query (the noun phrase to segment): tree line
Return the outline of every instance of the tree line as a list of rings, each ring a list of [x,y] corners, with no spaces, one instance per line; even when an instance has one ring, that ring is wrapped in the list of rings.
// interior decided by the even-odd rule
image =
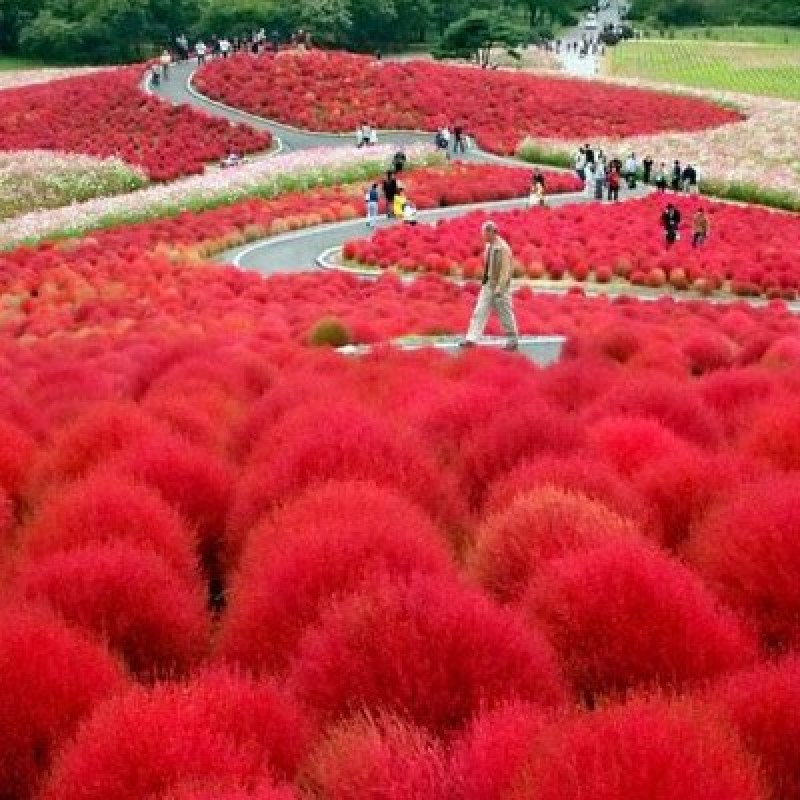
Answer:
[[[741,0],[634,0],[632,8],[633,15],[638,19],[649,19],[666,26],[725,25],[800,25],[800,2],[796,0],[760,0],[756,3],[746,3]]]
[[[483,0],[484,4],[468,0],[0,0],[0,47],[4,52],[62,63],[115,63],[136,61],[154,54],[182,33],[192,40],[213,36],[237,36],[263,29],[284,39],[297,29],[310,30],[317,44],[366,52],[385,52],[443,42],[448,53],[473,47],[475,39],[511,44],[549,35],[556,26],[572,21],[579,9],[588,7],[593,0]]]

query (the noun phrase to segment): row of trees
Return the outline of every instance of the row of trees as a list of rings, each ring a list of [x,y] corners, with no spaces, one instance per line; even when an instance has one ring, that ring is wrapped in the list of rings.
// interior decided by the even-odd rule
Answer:
[[[136,60],[152,53],[182,32],[192,38],[219,35],[236,35],[263,28],[284,37],[300,27],[312,31],[315,41],[326,45],[364,51],[386,51],[420,43],[443,41],[446,52],[461,51],[478,40],[511,45],[547,32],[553,26],[570,21],[578,8],[588,6],[592,0],[506,0],[483,7],[470,0],[0,0],[0,47],[5,51],[62,62],[118,62]]]
[[[634,0],[632,10],[636,19],[651,19],[668,26],[695,25],[728,25],[732,24],[755,25],[800,25],[800,2],[796,0],[761,0],[757,3],[745,3],[740,0]]]

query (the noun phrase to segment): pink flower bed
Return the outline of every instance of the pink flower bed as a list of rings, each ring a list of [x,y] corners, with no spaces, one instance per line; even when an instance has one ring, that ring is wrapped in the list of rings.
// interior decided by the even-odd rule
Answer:
[[[377,127],[434,131],[443,125],[463,125],[485,149],[499,153],[512,154],[525,136],[562,139],[590,138],[602,135],[617,137],[660,132],[701,130],[740,120],[739,114],[703,100],[591,82],[447,66],[428,62],[382,63],[366,57],[317,51],[307,54],[268,55],[255,59],[244,56],[209,63],[196,74],[196,87],[213,98],[256,114],[312,130],[350,132],[366,120]]]
[[[225,121],[186,107],[173,107],[143,92],[139,87],[142,71],[138,66],[104,71],[57,81],[0,92],[0,150],[48,149],[103,157],[116,156],[131,164],[142,166],[152,180],[165,181],[184,175],[202,173],[206,163],[218,159],[231,151],[250,152],[267,149],[270,144],[270,135],[245,126],[234,126]]]
[[[492,215],[513,247],[519,276],[536,280],[544,278],[608,283],[615,280],[656,288],[668,285],[679,290],[693,289],[705,293],[722,290],[743,296],[756,295],[794,299],[800,286],[800,274],[795,255],[800,247],[800,217],[755,207],[716,203],[696,198],[655,196],[622,204],[567,206],[556,209],[506,212]],[[349,241],[343,251],[345,259],[365,266],[413,271],[424,270],[477,279],[482,271],[480,225],[487,215],[477,213],[438,223],[436,227],[396,228],[379,231],[369,238]],[[682,212],[681,240],[667,250],[660,222],[661,211],[671,199]],[[701,248],[692,248],[692,216],[699,207],[705,209],[712,225],[710,238]]]

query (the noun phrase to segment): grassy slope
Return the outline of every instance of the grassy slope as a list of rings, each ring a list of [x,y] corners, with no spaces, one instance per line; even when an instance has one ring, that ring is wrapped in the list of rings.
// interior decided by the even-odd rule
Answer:
[[[800,101],[800,45],[768,45],[685,40],[676,39],[627,42],[609,50],[607,69],[613,75],[642,78],[697,87],[721,89],[752,94],[773,96]]]
[[[671,39],[731,42],[745,42],[763,44],[788,44],[800,46],[800,28],[789,27],[723,26],[712,26],[708,27],[686,27],[670,29],[665,31],[666,37]],[[662,38],[659,31],[646,31],[649,38]]]

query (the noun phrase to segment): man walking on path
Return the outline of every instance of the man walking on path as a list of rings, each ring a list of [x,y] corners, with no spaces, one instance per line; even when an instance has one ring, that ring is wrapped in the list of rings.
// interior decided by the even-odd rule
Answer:
[[[398,184],[394,172],[390,170],[386,173],[386,178],[383,182],[383,192],[386,203],[387,218],[391,218],[393,215],[393,207],[396,194],[397,196]]]
[[[487,220],[482,227],[482,235],[485,243],[484,266],[482,285],[470,323],[466,339],[461,343],[461,347],[474,347],[485,328],[490,313],[493,308],[497,313],[508,339],[504,349],[511,351],[518,350],[518,331],[511,303],[512,253],[510,246],[498,233],[496,223]]]
[[[661,219],[662,225],[665,231],[665,235],[666,245],[668,249],[675,243],[679,236],[678,231],[681,220],[681,215],[679,210],[671,203],[669,203],[662,214]]]

